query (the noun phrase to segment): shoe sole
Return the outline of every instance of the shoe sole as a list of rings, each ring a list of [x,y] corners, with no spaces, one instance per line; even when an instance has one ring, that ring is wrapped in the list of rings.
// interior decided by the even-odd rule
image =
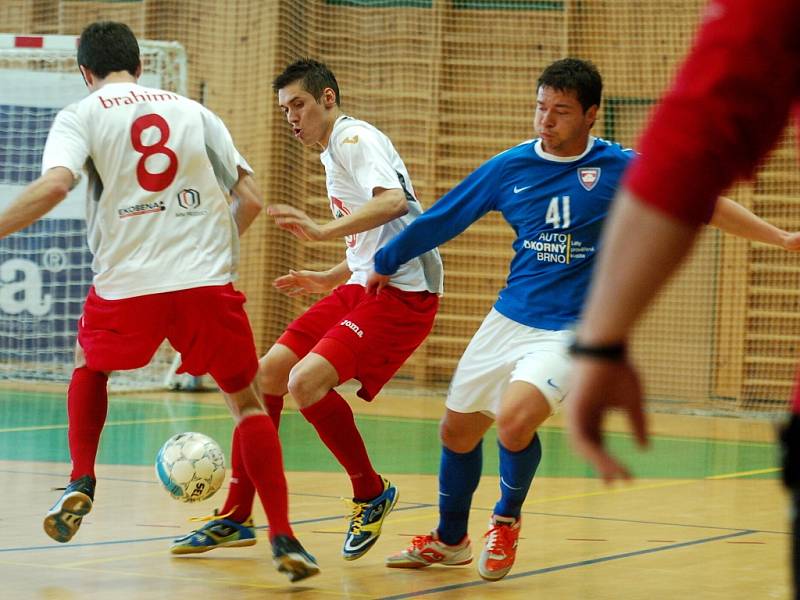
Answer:
[[[319,566],[298,554],[292,553],[277,558],[273,558],[273,563],[279,572],[287,574],[291,582],[297,582],[308,578],[318,574],[320,570]]]
[[[204,553],[219,548],[228,548],[254,546],[258,541],[254,538],[253,539],[237,540],[228,542],[224,542],[208,546],[177,546],[170,548],[171,554],[176,555],[195,554]]]
[[[503,572],[495,573],[490,574],[478,569],[479,576],[484,580],[489,581],[497,581],[505,577],[510,571],[512,567],[510,567]]]
[[[352,553],[348,554],[344,552],[342,554],[344,560],[351,561],[355,560],[363,556],[374,546],[381,534],[383,524],[395,506],[399,498],[399,490],[396,490],[394,498],[389,508],[385,511],[381,522],[380,531],[376,534],[372,540],[363,550],[356,554]]]
[[[419,569],[428,567],[433,565],[454,566],[463,566],[472,563],[473,559],[471,556],[470,558],[459,562],[446,562],[442,561],[429,563],[425,562],[414,562],[410,561],[406,562],[392,562],[386,561],[385,566],[389,568],[414,569]]]
[[[74,492],[62,498],[59,502],[46,516],[43,523],[44,531],[49,537],[58,542],[63,543],[70,541],[80,527],[83,517],[91,511],[93,504],[92,499],[87,495],[81,492]]]

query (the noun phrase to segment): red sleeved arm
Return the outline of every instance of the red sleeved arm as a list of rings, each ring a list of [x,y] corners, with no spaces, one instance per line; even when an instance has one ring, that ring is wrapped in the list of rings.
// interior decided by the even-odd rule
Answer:
[[[636,196],[668,214],[690,223],[709,222],[717,197],[738,178],[750,175],[778,138],[800,89],[800,3],[796,0],[717,0],[708,5],[695,45],[679,71],[671,89],[656,109],[639,144],[640,155],[626,174],[625,184]]]

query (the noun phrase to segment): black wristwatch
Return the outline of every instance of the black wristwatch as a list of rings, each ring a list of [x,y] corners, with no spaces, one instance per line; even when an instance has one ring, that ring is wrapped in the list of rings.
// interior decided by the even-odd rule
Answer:
[[[626,342],[619,342],[608,344],[599,344],[595,345],[581,343],[576,337],[570,345],[568,349],[570,355],[574,357],[582,357],[608,361],[621,361],[625,359],[627,346]]]

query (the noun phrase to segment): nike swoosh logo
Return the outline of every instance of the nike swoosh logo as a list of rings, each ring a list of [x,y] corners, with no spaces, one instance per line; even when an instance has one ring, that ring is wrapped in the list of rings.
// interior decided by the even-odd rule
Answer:
[[[345,550],[350,551],[355,551],[359,550],[366,545],[373,543],[378,539],[372,536],[371,536],[362,541],[360,544],[352,544],[350,539],[346,540],[344,547]]]
[[[560,389],[557,385],[553,383],[552,379],[548,378],[547,380],[547,384],[555,389],[560,391]]]
[[[521,486],[519,487],[510,486],[507,482],[506,483],[502,477],[501,478],[501,484],[512,490],[519,490],[523,489]]]
[[[517,194],[522,192],[534,186],[530,185],[522,187],[518,187],[515,185],[513,189],[514,194]]]

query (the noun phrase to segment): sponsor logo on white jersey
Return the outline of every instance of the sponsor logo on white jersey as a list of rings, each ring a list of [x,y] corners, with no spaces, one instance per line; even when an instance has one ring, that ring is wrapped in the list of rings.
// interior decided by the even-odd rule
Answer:
[[[118,216],[120,219],[148,214],[161,212],[166,210],[165,203],[162,201],[158,201],[154,202],[150,202],[138,204],[121,208],[118,209]]]
[[[209,211],[205,209],[200,209],[201,202],[200,193],[194,189],[188,188],[180,191],[177,195],[178,205],[185,211],[176,212],[175,217],[198,216],[207,215]]]
[[[351,212],[339,198],[331,196],[331,209],[335,219],[337,219],[351,214]],[[345,235],[345,243],[350,248],[355,248],[357,241],[357,234]]]
[[[198,191],[193,189],[183,189],[177,195],[179,207],[187,210],[196,208],[200,206],[200,195]]]

